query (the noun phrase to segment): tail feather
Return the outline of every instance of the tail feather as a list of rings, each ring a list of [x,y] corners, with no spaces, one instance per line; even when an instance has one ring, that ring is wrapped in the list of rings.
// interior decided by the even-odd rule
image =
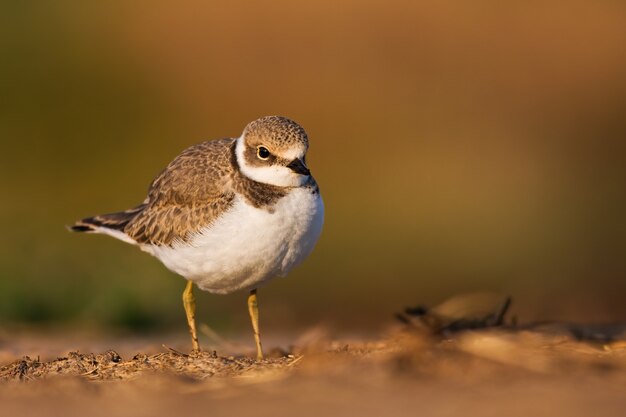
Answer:
[[[76,223],[68,228],[72,231],[77,232],[105,233],[117,238],[132,243],[136,243],[124,233],[125,227],[147,206],[143,204],[134,208],[125,211],[106,214],[85,218],[76,222]]]
[[[82,224],[82,220],[69,227],[70,230],[76,232],[87,232],[94,231],[94,227],[90,225],[86,224]]]

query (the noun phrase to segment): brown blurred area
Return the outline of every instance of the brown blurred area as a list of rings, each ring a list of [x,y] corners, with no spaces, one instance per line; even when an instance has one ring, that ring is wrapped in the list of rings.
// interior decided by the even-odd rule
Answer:
[[[626,3],[611,1],[504,2],[407,2],[345,1],[289,2],[280,0],[267,4],[248,2],[105,2],[4,3],[0,15],[0,138],[0,186],[4,197],[0,206],[0,323],[75,323],[162,329],[168,325],[185,326],[179,298],[184,282],[139,250],[108,238],[70,234],[62,227],[83,216],[127,208],[141,201],[152,177],[185,147],[206,139],[239,135],[246,123],[265,114],[283,114],[303,124],[311,140],[308,162],[321,187],[327,210],[323,236],[312,256],[287,279],[274,281],[259,292],[265,324],[272,328],[330,323],[346,328],[371,330],[390,320],[394,312],[407,305],[436,302],[456,293],[477,290],[500,291],[514,296],[514,310],[522,320],[620,321],[626,319],[626,152]],[[198,318],[222,329],[248,329],[243,293],[224,297],[200,295]]]

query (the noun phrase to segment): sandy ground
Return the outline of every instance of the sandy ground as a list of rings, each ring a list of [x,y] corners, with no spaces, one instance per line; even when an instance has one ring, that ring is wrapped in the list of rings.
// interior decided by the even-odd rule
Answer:
[[[0,416],[32,415],[91,416],[253,415],[258,416],[294,415],[311,416],[327,415],[520,416],[624,416],[626,408],[626,343],[621,325],[602,332],[595,328],[588,339],[577,337],[570,326],[546,326],[529,329],[489,328],[457,331],[449,334],[435,334],[405,325],[396,328],[370,342],[328,340],[314,331],[290,352],[274,351],[271,358],[259,362],[247,357],[224,356],[209,352],[189,354],[165,347],[152,354],[140,353],[125,357],[113,351],[90,353],[69,352],[57,358],[13,358],[0,368]],[[11,349],[5,340],[3,352],[6,360]]]
[[[210,350],[188,354],[181,348],[187,344],[181,337],[155,336],[151,339],[126,337],[117,339],[66,334],[62,332],[29,335],[0,332],[0,415],[1,416],[243,416],[333,416],[337,415],[378,416],[582,416],[626,416],[626,324],[598,326],[557,323],[522,325],[504,319],[510,300],[501,298],[466,296],[450,300],[432,309],[407,309],[387,331],[371,339],[331,337],[320,329],[313,329],[297,339],[287,351],[276,347],[278,338],[267,337],[267,359],[258,362],[242,352],[252,353],[251,348],[223,341],[218,353]]]

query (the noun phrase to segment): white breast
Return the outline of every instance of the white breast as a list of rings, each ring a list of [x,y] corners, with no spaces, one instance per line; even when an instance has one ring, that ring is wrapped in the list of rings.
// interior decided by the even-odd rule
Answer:
[[[237,196],[232,207],[209,226],[200,232],[187,243],[176,243],[173,247],[161,246],[147,246],[142,248],[159,259],[171,270],[196,283],[198,287],[209,292],[226,294],[240,289],[255,289],[274,276],[283,276],[306,258],[312,250],[320,235],[324,216],[323,202],[319,193],[313,194],[310,188],[294,188],[274,206],[272,212],[252,206],[241,197]]]

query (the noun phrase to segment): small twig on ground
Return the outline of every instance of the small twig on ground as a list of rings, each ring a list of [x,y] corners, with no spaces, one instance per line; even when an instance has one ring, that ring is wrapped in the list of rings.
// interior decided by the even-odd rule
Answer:
[[[162,347],[175,354],[180,355],[178,356],[188,357],[189,355],[179,351],[175,349],[165,345],[166,344],[162,344]]]

